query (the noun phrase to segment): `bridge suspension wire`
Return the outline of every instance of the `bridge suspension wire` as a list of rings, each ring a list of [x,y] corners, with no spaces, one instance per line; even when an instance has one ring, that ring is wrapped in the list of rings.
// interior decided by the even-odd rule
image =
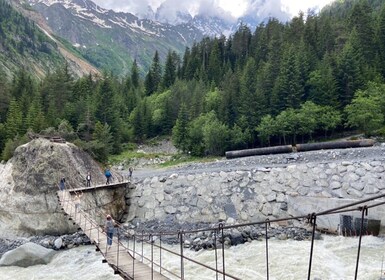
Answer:
[[[233,275],[227,271],[225,248],[225,230],[251,226],[264,225],[266,264],[266,279],[269,280],[270,276],[269,265],[269,241],[268,230],[271,223],[294,220],[307,222],[312,225],[311,234],[311,239],[307,279],[310,280],[311,276],[315,246],[315,233],[317,229],[317,217],[356,211],[361,211],[361,220],[359,232],[359,240],[357,248],[357,255],[355,267],[355,280],[357,280],[358,275],[361,250],[362,243],[361,242],[364,231],[364,216],[368,214],[369,209],[385,205],[385,201],[381,201],[373,203],[374,201],[385,197],[385,194],[365,199],[334,208],[308,214],[284,218],[268,219],[264,221],[231,225],[226,225],[220,222],[217,226],[191,230],[168,231],[154,232],[144,232],[136,233],[125,228],[123,224],[116,222],[117,238],[112,241],[115,245],[115,249],[108,251],[107,244],[100,240],[107,238],[106,233],[102,231],[102,226],[92,220],[91,214],[82,209],[73,213],[74,204],[68,191],[68,198],[60,200],[66,205],[66,210],[70,212],[70,215],[89,237],[91,241],[93,236],[97,240],[96,244],[99,249],[106,244],[102,254],[114,269],[116,273],[120,274],[124,279],[135,279],[132,277],[141,271],[140,263],[145,264],[149,267],[148,279],[160,279],[156,277],[163,276],[165,280],[172,276],[178,279],[186,279],[185,263],[189,262],[214,273],[217,280],[221,277],[223,279],[242,279],[237,276]],[[203,232],[210,232],[214,238],[213,250],[214,252],[214,267],[196,260],[186,255],[184,250],[184,246],[186,242],[185,236]],[[180,258],[180,264],[179,273],[172,271],[163,264],[166,253]],[[179,252],[164,246],[164,237],[171,237],[176,240],[179,248]],[[100,208],[95,207],[95,215],[100,215],[105,217],[106,213]],[[149,246],[150,256],[144,254],[144,245]],[[117,254],[114,258],[115,263],[110,263],[111,259],[111,254]],[[125,260],[127,255],[131,257],[129,266]],[[222,254],[217,254],[219,248]],[[158,256],[155,256],[155,252],[158,252]]]

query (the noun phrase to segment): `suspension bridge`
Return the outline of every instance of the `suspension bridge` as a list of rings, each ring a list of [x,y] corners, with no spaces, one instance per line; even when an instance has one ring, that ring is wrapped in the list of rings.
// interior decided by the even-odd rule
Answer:
[[[271,224],[292,220],[304,220],[311,226],[311,238],[309,252],[307,280],[311,279],[315,237],[317,229],[317,217],[358,211],[361,215],[359,228],[356,234],[358,240],[354,279],[358,280],[362,236],[369,233],[365,227],[364,220],[371,208],[384,206],[385,194],[365,199],[339,207],[306,215],[286,218],[266,220],[265,221],[227,226],[221,223],[216,227],[187,231],[148,233],[132,233],[116,222],[116,234],[114,235],[112,248],[107,247],[107,236],[104,230],[104,226],[96,222],[96,218],[103,218],[107,215],[99,211],[100,217],[94,217],[77,206],[75,202],[75,194],[79,192],[124,186],[128,182],[122,182],[114,184],[67,190],[58,192],[59,202],[65,215],[87,235],[96,248],[103,256],[103,261],[111,266],[115,274],[119,275],[124,279],[134,280],[149,279],[153,280],[162,279],[187,279],[185,275],[185,266],[188,261],[201,269],[210,271],[215,279],[241,279],[237,275],[233,275],[226,270],[225,230],[259,225],[265,227],[265,263],[266,279],[269,280],[270,276],[269,265],[269,228]],[[186,236],[202,232],[214,236],[213,248],[215,265],[211,266],[193,259],[186,254]],[[179,266],[177,270],[171,270],[164,265],[167,256],[179,257]],[[171,250],[164,242],[170,237],[177,241],[177,250]],[[151,248],[144,252],[144,246]]]

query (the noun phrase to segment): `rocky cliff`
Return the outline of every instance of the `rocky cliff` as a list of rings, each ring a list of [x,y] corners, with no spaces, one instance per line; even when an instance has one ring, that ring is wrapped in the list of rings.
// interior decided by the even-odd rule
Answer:
[[[85,187],[85,177],[88,171],[92,174],[92,185],[104,184],[105,180],[102,168],[86,153],[71,143],[55,143],[45,139],[36,139],[17,148],[13,158],[5,164],[0,164],[0,237],[5,237],[17,235],[49,235],[64,234],[77,230],[65,217],[58,203],[57,196],[59,182],[62,177],[66,177],[66,189]],[[104,191],[93,193],[93,199],[87,199],[89,205],[82,206],[96,207],[96,203],[102,203],[113,200],[117,193]],[[123,178],[115,173],[115,181]]]

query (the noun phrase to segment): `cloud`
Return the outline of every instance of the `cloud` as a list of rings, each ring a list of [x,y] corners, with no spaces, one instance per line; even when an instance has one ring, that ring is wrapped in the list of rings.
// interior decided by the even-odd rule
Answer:
[[[223,19],[227,21],[235,21],[236,19],[229,11],[225,11],[219,4],[219,1],[213,0],[202,0],[199,2],[199,6],[197,10],[197,14],[204,16],[213,17],[217,17]]]
[[[158,0],[139,0],[141,1],[134,0],[130,0],[126,1],[122,0],[93,0],[96,4],[104,8],[109,9],[116,11],[128,12],[133,14],[138,15],[148,16],[149,10],[152,11],[161,4],[161,0],[157,1]]]
[[[184,15],[185,17],[191,15],[190,7],[191,6],[183,1],[175,0],[166,0],[158,7],[156,11],[157,19],[158,20],[165,22],[174,23],[178,23],[179,21],[178,20],[180,15]]]
[[[282,21],[286,21],[290,19],[290,14],[283,8],[284,6],[282,2],[286,0],[251,0],[253,1],[249,1],[248,5],[247,12],[244,16],[247,16],[255,18],[263,19],[267,19],[273,17],[278,19]]]

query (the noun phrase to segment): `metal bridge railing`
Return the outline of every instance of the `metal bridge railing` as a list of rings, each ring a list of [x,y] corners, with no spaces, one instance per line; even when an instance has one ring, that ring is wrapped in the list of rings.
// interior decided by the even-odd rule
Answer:
[[[139,233],[132,234],[121,225],[119,224],[117,228],[117,237],[113,241],[117,249],[113,251],[108,251],[107,246],[102,254],[106,257],[114,255],[115,263],[111,265],[115,269],[115,273],[119,273],[124,279],[135,279],[136,271],[140,263],[148,265],[151,269],[151,279],[157,279],[155,273],[165,276],[165,279],[172,277],[176,279],[186,279],[185,272],[185,264],[189,262],[213,273],[215,279],[242,279],[234,275],[230,274],[226,269],[225,238],[225,232],[226,230],[250,226],[263,225],[265,230],[265,249],[266,271],[266,279],[269,280],[269,243],[268,230],[271,223],[293,220],[305,220],[312,226],[311,235],[310,253],[309,257],[307,279],[311,280],[312,265],[314,249],[315,234],[317,229],[317,217],[355,211],[361,212],[361,223],[359,233],[359,238],[355,268],[355,275],[354,279],[357,280],[361,248],[361,241],[364,234],[363,228],[364,216],[367,216],[369,209],[385,205],[385,201],[377,202],[370,204],[369,203],[385,197],[385,194],[380,195],[316,213],[294,217],[273,219],[257,222],[232,225],[219,224],[219,226],[187,231],[147,233],[143,231]],[[194,259],[185,254],[186,236],[203,232],[207,232],[214,237],[213,248],[215,266],[211,266]],[[75,211],[74,218],[77,223],[82,226],[84,232],[88,232],[90,239],[96,228],[98,241],[102,235],[106,238],[106,234],[101,230],[101,226],[96,223],[85,211]],[[175,272],[166,267],[163,262],[166,254],[171,255],[180,259],[179,271]],[[63,206],[69,213],[73,213],[74,205],[69,193],[61,201],[67,206]],[[164,240],[171,238],[177,240],[178,250],[171,249],[164,245]],[[131,258],[131,263],[121,262],[128,254]],[[144,246],[150,246],[150,253],[145,253]],[[96,212],[103,216],[106,216],[99,208]]]

